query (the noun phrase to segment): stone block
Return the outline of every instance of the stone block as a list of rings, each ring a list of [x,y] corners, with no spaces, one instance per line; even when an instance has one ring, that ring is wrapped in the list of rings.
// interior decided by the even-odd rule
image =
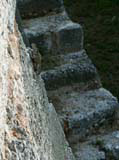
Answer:
[[[39,16],[43,16],[49,13],[53,13],[53,12],[57,13],[62,11],[63,9],[63,1],[61,0],[18,0],[18,6],[20,10],[21,16],[24,18],[29,18]]]
[[[65,25],[63,23],[63,26],[60,26],[54,34],[55,35],[55,39],[54,40],[56,43],[57,48],[58,52],[63,54],[64,53],[69,53],[78,51],[82,49],[83,47],[83,34],[82,27],[78,24],[70,22],[69,23]]]
[[[118,102],[116,98],[112,96],[112,94],[108,91],[102,88],[93,90],[85,91],[82,90],[77,88],[71,87],[71,90],[67,89],[70,87],[67,88],[63,87],[64,88],[53,91],[50,91],[48,95],[49,95],[49,98],[54,105],[64,127],[66,122],[68,127],[67,137],[70,143],[70,144],[75,143],[80,140],[84,139],[91,134],[100,129],[101,126],[105,126],[105,127],[109,126],[110,122],[113,118],[114,121],[114,114],[116,111],[118,107]],[[56,98],[53,97],[57,97],[57,102],[56,99]]]
[[[80,147],[78,149],[77,153],[74,153],[77,155],[75,155],[77,160],[105,160],[105,156],[106,158],[104,151],[100,151],[99,149],[94,147],[94,146],[87,144],[85,144]]]
[[[98,141],[100,149],[105,151],[107,158],[107,159],[112,160],[112,159],[115,160],[119,160],[119,130],[114,130],[116,131],[111,132],[106,135],[102,136],[100,136],[95,140],[99,140]]]
[[[100,83],[98,73],[97,75],[97,71],[95,67],[90,60],[86,54],[84,50],[83,52],[72,53],[64,56],[60,61],[60,57],[58,61],[60,62],[62,59],[62,64],[58,66],[48,70],[41,73],[41,75],[45,83],[46,89],[49,90],[55,89],[66,85],[71,85],[75,83],[79,83],[79,84],[83,82],[83,83],[87,83],[89,81],[94,80],[98,82],[96,83]]]
[[[71,22],[65,12],[63,13],[52,16],[48,16],[41,18],[32,19],[30,20],[24,21],[24,30],[31,44],[32,43],[36,43],[37,45],[37,46],[42,54],[52,53],[53,54],[59,54],[75,52],[81,50],[83,47],[83,34],[82,27],[78,24]]]

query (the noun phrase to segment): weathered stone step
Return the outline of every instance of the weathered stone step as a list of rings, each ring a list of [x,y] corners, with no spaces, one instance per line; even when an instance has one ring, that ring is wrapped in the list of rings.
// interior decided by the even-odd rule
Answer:
[[[106,157],[106,156],[104,151],[100,151],[98,147],[92,145],[87,143],[83,143],[85,144],[81,144],[75,145],[77,146],[73,149],[74,151],[73,152],[76,158],[76,160],[107,160]]]
[[[111,122],[115,119],[114,114],[116,110],[118,107],[118,102],[116,98],[112,96],[112,94],[108,91],[103,88],[96,89],[94,90],[89,90],[88,92],[88,85],[86,89],[86,86],[85,86],[81,88],[77,85],[78,86],[71,86],[63,87],[57,90],[51,91],[48,92],[49,99],[54,105],[63,125],[68,139],[71,145],[73,143],[77,143],[77,141],[81,139],[82,140],[89,136],[94,133],[102,127],[108,127]]]
[[[88,57],[88,55],[87,55],[85,50],[83,48],[81,51],[67,54],[62,55],[64,54],[54,55],[48,55],[42,56],[42,70],[54,69],[52,68],[59,66],[66,64],[74,64],[78,63],[82,64],[87,62],[88,63],[92,64],[90,59]]]
[[[50,14],[61,12],[63,10],[64,10],[63,4],[63,0],[17,0],[18,6],[18,7],[20,10],[21,16],[24,18],[28,18],[40,16],[43,16],[50,13]]]
[[[82,82],[86,83],[89,81],[94,81],[98,84],[96,85],[100,85],[100,82],[99,77],[97,73],[97,71],[95,67],[90,60],[84,50],[82,50],[82,51],[65,55],[61,55],[58,57],[52,57],[48,60],[52,63],[52,61],[56,62],[53,64],[49,64],[48,66],[47,60],[44,65],[44,66],[46,65],[51,69],[41,73],[41,75],[45,83],[46,89],[49,90],[55,89],[66,85],[70,85],[76,83],[82,83]],[[58,67],[55,67],[56,66]]]
[[[33,19],[27,20],[24,21],[24,30],[30,42],[31,43],[35,43],[43,55],[48,53],[57,54],[61,54],[75,52],[81,50],[83,47],[83,36],[82,27],[78,24],[71,21],[65,12],[51,16],[47,16]]]
[[[119,130],[114,130],[116,131],[111,131],[107,133],[90,137],[87,141],[82,143],[78,142],[78,143],[73,145],[72,148],[74,153],[77,160],[119,160]]]

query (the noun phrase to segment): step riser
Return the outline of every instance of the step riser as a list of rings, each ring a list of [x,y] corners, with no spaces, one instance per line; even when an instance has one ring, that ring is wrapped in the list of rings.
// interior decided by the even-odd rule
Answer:
[[[68,134],[67,132],[67,136],[69,143],[70,141],[70,144],[76,143],[77,141],[81,141],[86,140],[86,137],[88,137],[96,133],[100,132],[101,128],[103,129],[104,128],[111,128],[111,123],[112,125],[115,121],[115,115],[114,117],[117,108],[114,106],[115,107],[111,109],[106,111],[100,115],[89,117],[89,119],[85,118],[76,122],[77,123],[73,122],[74,123],[70,122],[69,122],[72,127],[72,129],[71,127]]]
[[[57,70],[52,70],[47,72],[47,71],[42,73],[41,75],[45,83],[46,89],[49,90],[57,89],[58,88],[66,85],[70,85],[75,83],[79,83],[79,84],[83,82],[86,83],[84,82],[88,83],[87,82],[92,80],[92,81],[96,80],[98,85],[99,84],[100,86],[100,81],[95,68],[92,67],[94,66],[89,66],[88,71],[87,68],[83,68],[83,66],[79,66],[78,64],[76,65],[64,65],[64,67],[62,67]]]
[[[81,27],[73,28],[73,25],[72,28],[68,29],[66,28],[59,30],[59,32],[54,33],[53,38],[54,41],[56,45],[56,49],[55,50],[59,51],[56,53],[62,53],[62,54],[74,52],[81,51],[79,50],[83,49],[83,32]]]
[[[21,16],[24,18],[29,18],[41,16],[47,15],[48,13],[53,12],[57,13],[62,11],[64,9],[63,5],[63,1],[61,0],[25,0],[21,1],[23,0],[18,0],[18,7],[20,10]]]

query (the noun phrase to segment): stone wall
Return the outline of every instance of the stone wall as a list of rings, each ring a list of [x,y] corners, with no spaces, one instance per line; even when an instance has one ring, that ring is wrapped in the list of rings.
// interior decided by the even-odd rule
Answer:
[[[36,76],[33,70],[31,59],[29,53],[29,49],[25,47],[15,19],[15,12],[16,4],[15,0],[1,0],[0,3],[0,52],[1,50],[0,59],[0,108],[0,159],[3,160],[59,160],[73,160],[74,158],[66,140],[58,118],[54,108],[48,101],[47,95],[45,89],[44,84],[41,78]]]
[[[7,132],[6,119],[6,114],[7,116],[6,110],[8,99],[8,74],[10,59],[10,55],[8,52],[8,44],[10,36],[8,35],[12,34],[12,33],[14,29],[14,25],[13,27],[14,21],[15,3],[15,1],[13,4],[13,1],[8,1],[1,0],[0,3],[0,54],[1,52],[0,57],[0,159],[4,159],[2,158],[5,157],[5,147],[4,142],[5,136],[5,132]],[[13,12],[10,11],[12,10]]]

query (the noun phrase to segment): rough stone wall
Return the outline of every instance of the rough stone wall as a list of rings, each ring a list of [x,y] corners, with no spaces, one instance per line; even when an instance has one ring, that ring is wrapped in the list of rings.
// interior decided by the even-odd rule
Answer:
[[[8,53],[8,43],[9,35],[13,32],[14,28],[13,23],[14,25],[14,18],[15,4],[15,0],[14,2],[9,0],[10,1],[2,0],[0,2],[0,159],[1,159],[5,156],[4,153],[5,145],[4,147],[5,131],[7,130],[6,121],[6,109],[8,101],[8,79],[9,61],[10,56]],[[12,9],[12,13],[11,11]]]
[[[29,54],[29,49],[25,47],[21,36],[18,30],[18,27],[15,21],[15,10],[16,4],[15,0],[1,0],[0,3],[0,61],[0,123],[0,159],[3,160],[59,160],[73,160],[74,158],[66,140],[58,118],[54,108],[48,101],[45,89],[44,84],[41,78],[36,76],[33,70],[32,63]]]

